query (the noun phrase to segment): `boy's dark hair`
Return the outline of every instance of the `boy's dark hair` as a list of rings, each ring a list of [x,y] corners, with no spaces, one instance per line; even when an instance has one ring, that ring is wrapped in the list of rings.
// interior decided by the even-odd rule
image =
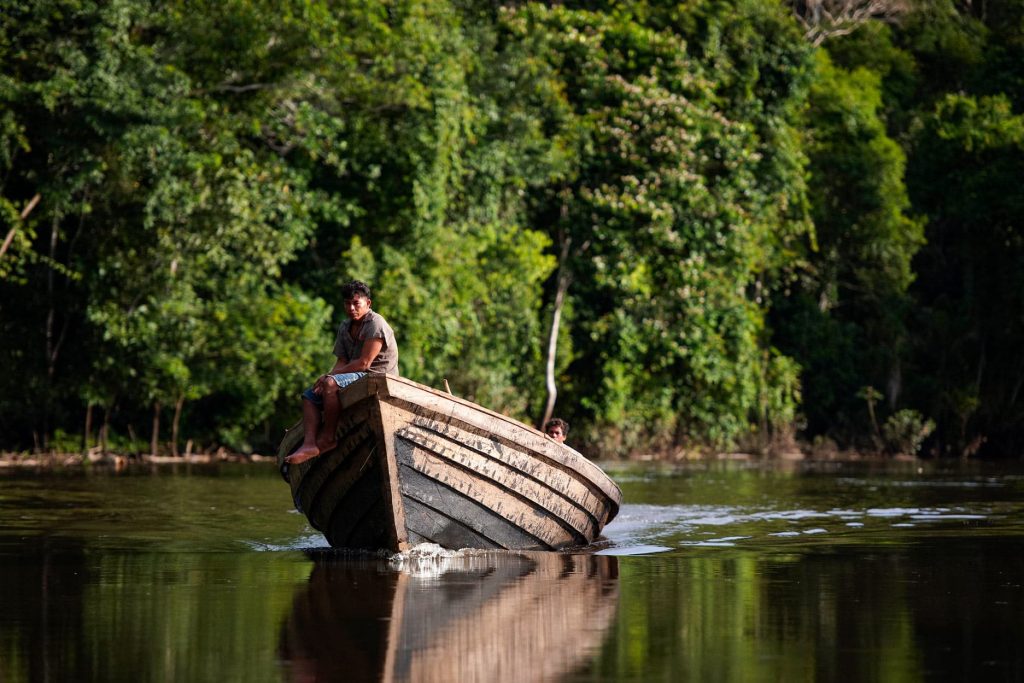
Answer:
[[[569,423],[560,418],[552,418],[544,426],[545,433],[549,431],[553,427],[561,427],[563,435],[568,435],[569,431]]]
[[[354,280],[342,286],[341,290],[342,300],[348,300],[357,295],[363,295],[368,299],[372,299],[370,287],[365,282],[357,280]]]

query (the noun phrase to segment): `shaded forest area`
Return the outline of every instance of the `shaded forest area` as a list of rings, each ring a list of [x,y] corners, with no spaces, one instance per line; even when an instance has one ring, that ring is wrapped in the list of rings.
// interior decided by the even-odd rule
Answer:
[[[870,0],[500,3],[471,0],[360,2],[0,0],[0,448],[79,451],[85,448],[177,453],[184,448],[267,452],[298,414],[300,389],[330,365],[340,283],[359,277],[374,286],[374,306],[397,330],[403,374],[534,423],[551,410],[573,423],[570,441],[584,452],[608,456],[737,448],[768,452],[790,449],[796,439],[816,447],[937,456],[1020,457],[1024,448],[1024,0]]]

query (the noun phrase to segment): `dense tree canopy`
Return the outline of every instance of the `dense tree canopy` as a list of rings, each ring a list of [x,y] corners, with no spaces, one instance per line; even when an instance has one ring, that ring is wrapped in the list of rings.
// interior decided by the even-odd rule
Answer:
[[[402,373],[531,422],[548,408],[573,421],[575,446],[607,455],[714,448],[786,446],[795,433],[864,449],[1018,456],[1024,439],[1023,281],[1024,3],[885,3],[834,26],[816,25],[800,3],[764,0],[508,3],[442,0],[326,3],[0,0],[0,448],[80,449],[96,442],[125,451],[177,450],[188,439],[198,448],[269,449],[298,412],[297,394],[329,364],[339,285],[356,276],[374,285],[374,307],[391,321],[400,340]]]

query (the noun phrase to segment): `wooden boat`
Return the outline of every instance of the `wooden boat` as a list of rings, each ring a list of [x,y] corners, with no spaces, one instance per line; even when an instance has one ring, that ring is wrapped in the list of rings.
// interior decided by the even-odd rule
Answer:
[[[602,470],[575,451],[528,426],[470,402],[402,378],[369,374],[341,392],[342,415],[336,448],[297,466],[286,465],[283,458],[302,442],[301,425],[288,431],[282,442],[277,461],[291,487],[294,504],[334,547],[400,550],[428,541],[446,548],[558,549],[592,543],[621,505],[621,490]]]
[[[393,561],[324,553],[316,558],[307,585],[297,593],[281,632],[279,655],[292,680],[414,681],[418,683],[461,681],[555,681],[585,669],[598,655],[615,622],[619,601],[618,565],[615,556],[521,551],[508,552],[464,551],[453,557],[416,559],[407,557],[397,567]]]

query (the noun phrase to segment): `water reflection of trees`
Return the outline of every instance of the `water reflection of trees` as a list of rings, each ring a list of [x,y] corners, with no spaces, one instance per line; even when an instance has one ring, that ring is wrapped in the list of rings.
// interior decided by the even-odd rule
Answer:
[[[398,565],[393,561],[318,557],[307,587],[295,596],[292,612],[282,632],[281,653],[290,668],[292,680],[341,680],[447,681],[466,680],[510,681],[557,680],[594,659],[614,619],[618,604],[618,574],[616,558],[588,555],[489,552],[443,557]]]
[[[600,680],[917,680],[934,677],[962,680],[1021,680],[1024,666],[1018,647],[1024,616],[1024,595],[1019,577],[1024,576],[1024,547],[1019,539],[980,540],[946,537],[923,543],[844,546],[817,553],[716,552],[704,554],[620,558],[621,607],[607,647],[593,665],[592,676]]]
[[[63,680],[64,663],[84,660],[86,655],[80,635],[84,628],[83,602],[86,569],[85,550],[81,545],[71,542],[61,542],[59,549],[44,537],[31,546],[21,547],[16,555],[0,552],[0,667],[0,681],[32,681]]]
[[[278,676],[275,659],[276,625],[282,621],[290,603],[293,586],[307,576],[308,567],[283,554],[263,553],[257,556],[244,553],[171,553],[148,550],[135,552],[99,550],[85,541],[50,536],[18,544],[18,553],[0,549],[0,681],[273,680]]]

